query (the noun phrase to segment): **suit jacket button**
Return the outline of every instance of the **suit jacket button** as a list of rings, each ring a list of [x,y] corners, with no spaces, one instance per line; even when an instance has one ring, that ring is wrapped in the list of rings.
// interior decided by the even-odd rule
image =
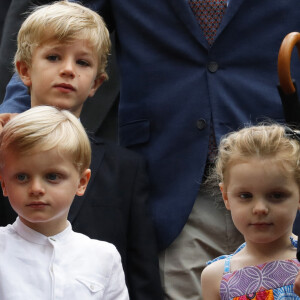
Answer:
[[[208,72],[215,73],[218,69],[218,63],[213,61],[209,62],[207,65],[207,69],[210,71]]]
[[[203,130],[206,126],[206,122],[205,119],[201,119],[197,120],[197,127],[199,130]]]

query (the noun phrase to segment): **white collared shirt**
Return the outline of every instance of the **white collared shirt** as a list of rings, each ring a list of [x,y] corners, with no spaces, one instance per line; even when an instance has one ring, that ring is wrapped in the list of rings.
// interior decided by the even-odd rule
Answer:
[[[129,298],[125,282],[124,274],[119,253],[113,245],[106,242],[91,239],[84,235],[73,231],[70,223],[64,231],[52,237],[45,236],[24,225],[18,217],[16,221],[12,226],[0,227],[0,300],[22,300],[26,299],[35,300],[87,300],[91,299],[120,300],[128,300]]]

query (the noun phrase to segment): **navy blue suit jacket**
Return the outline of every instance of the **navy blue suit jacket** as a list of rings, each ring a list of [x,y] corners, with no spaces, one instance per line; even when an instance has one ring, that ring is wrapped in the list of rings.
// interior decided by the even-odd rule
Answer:
[[[231,0],[218,31],[214,44],[210,48],[186,0],[130,0],[93,0],[84,2],[92,5],[105,19],[110,29],[116,31],[117,56],[120,70],[121,84],[119,115],[120,144],[141,153],[146,157],[150,170],[151,192],[151,208],[161,247],[169,245],[179,233],[186,222],[195,200],[202,178],[207,158],[210,124],[213,123],[217,141],[226,133],[239,128],[246,124],[254,124],[268,118],[283,122],[283,111],[277,88],[277,57],[281,42],[285,35],[294,31],[300,31],[300,0]],[[300,60],[295,56],[292,61],[294,78],[300,83]]]
[[[186,0],[87,0],[82,2],[98,11],[104,18],[110,30],[115,30],[117,57],[121,80],[119,115],[120,144],[143,154],[149,164],[151,193],[150,202],[151,212],[161,248],[168,246],[181,231],[192,209],[202,179],[207,157],[210,126],[213,123],[217,141],[227,132],[238,129],[246,124],[254,124],[268,118],[283,122],[283,111],[277,88],[277,57],[281,42],[285,35],[294,31],[300,31],[300,0],[231,0],[218,31],[213,47],[209,46]],[[293,78],[300,83],[300,63],[297,57],[293,57]]]

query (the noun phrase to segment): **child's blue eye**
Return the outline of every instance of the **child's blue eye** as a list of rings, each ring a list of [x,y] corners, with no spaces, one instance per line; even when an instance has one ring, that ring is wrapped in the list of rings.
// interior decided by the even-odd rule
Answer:
[[[17,174],[16,177],[17,180],[21,182],[23,182],[27,180],[28,179],[28,175],[21,173],[22,174]]]
[[[59,179],[61,177],[56,173],[50,173],[46,175],[46,178],[51,181],[55,181]]]
[[[275,198],[281,198],[282,196],[282,194],[280,193],[276,193],[272,194],[272,197]]]
[[[240,198],[244,199],[248,199],[252,197],[252,194],[250,193],[241,193],[240,196]]]
[[[77,64],[84,66],[90,66],[89,62],[88,62],[84,60],[79,60],[78,59]]]
[[[279,201],[285,198],[287,196],[283,193],[279,192],[275,192],[275,193],[270,194],[270,196],[269,196],[272,201]]]
[[[48,55],[47,58],[47,60],[52,61],[56,61],[60,58],[56,55]]]

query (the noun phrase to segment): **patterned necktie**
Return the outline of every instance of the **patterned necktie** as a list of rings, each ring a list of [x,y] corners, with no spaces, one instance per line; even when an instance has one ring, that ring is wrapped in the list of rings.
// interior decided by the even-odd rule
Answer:
[[[191,8],[198,22],[201,27],[208,42],[210,46],[213,44],[215,36],[227,7],[227,0],[188,0]],[[207,163],[214,163],[217,153],[217,147],[213,125],[212,121],[210,125],[210,130],[209,141]]]
[[[215,36],[221,22],[223,16],[227,7],[227,0],[189,0],[189,4],[192,10],[195,15],[197,20],[201,27],[208,42],[210,46],[213,44]]]

